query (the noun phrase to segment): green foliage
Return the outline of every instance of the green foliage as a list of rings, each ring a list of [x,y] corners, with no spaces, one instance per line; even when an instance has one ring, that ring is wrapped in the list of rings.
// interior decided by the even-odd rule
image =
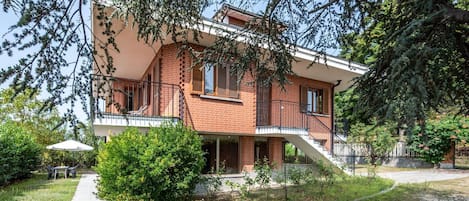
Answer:
[[[295,167],[288,169],[288,178],[293,184],[297,185],[301,183],[305,177],[304,176],[304,169],[296,167]]]
[[[147,135],[141,134],[137,128],[128,128],[122,133],[112,138],[111,141],[104,145],[98,156],[98,164],[96,169],[100,177],[98,184],[99,196],[107,200],[177,200],[187,198],[193,191],[199,179],[204,163],[201,139],[197,133],[189,128],[185,127],[180,123],[174,124],[166,123],[159,127],[150,129]]]
[[[396,140],[393,136],[393,133],[398,132],[395,126],[390,124],[380,125],[382,126],[374,125],[366,125],[362,123],[358,123],[353,125],[351,129],[351,134],[349,138],[350,142],[355,143],[360,143],[366,145],[366,156],[370,164],[375,166],[378,165],[393,148],[395,146]]]
[[[368,124],[371,123],[370,119],[365,117],[363,114],[362,108],[357,108],[357,104],[359,101],[359,95],[355,92],[353,88],[335,94],[334,99],[334,117],[336,120],[336,131],[340,133],[346,134],[350,129],[352,125],[359,123],[364,123]]]
[[[10,122],[7,122],[0,125],[0,186],[4,185],[13,180],[27,177],[31,175],[31,171],[36,170],[40,162],[40,146],[28,135],[27,131]]]
[[[268,158],[264,157],[263,160],[259,160],[255,162],[254,166],[254,170],[256,174],[255,181],[261,188],[264,188],[270,184],[272,175],[272,168],[270,163],[269,162]]]
[[[367,62],[370,66],[370,70],[357,80],[355,89],[360,96],[357,108],[363,108],[365,118],[377,117],[379,121],[395,121],[406,125],[410,128],[414,127],[416,122],[423,125],[429,111],[449,106],[457,106],[461,113],[469,114],[469,96],[467,92],[469,88],[469,70],[469,53],[466,49],[469,45],[469,28],[467,24],[469,20],[467,1],[440,1],[432,0],[423,2],[417,1],[403,1],[387,0],[368,16],[366,29],[358,35],[351,35],[345,40],[350,42],[345,46],[345,56],[360,62]]]
[[[68,161],[72,161],[69,154],[63,152],[52,150],[47,150],[46,146],[60,142],[64,140],[65,129],[61,125],[63,121],[55,107],[49,108],[45,106],[46,102],[39,99],[38,96],[38,92],[36,92],[31,89],[26,89],[23,93],[15,94],[15,90],[12,88],[8,88],[0,91],[0,122],[5,122],[9,121],[17,126],[25,130],[27,134],[40,145],[41,151],[41,165],[59,165]]]
[[[462,140],[467,141],[469,138],[469,118],[465,117],[449,115],[443,115],[433,119],[427,121],[424,130],[418,127],[413,130],[413,134],[410,142],[411,148],[422,156],[424,160],[433,164],[437,164],[443,160],[445,155],[450,149],[452,142],[454,142]]]
[[[218,171],[217,169],[216,171],[214,167],[211,167],[211,169],[208,173],[207,175],[203,175],[200,180],[200,184],[203,186],[206,191],[206,195],[208,199],[212,199],[218,191],[219,191],[223,184],[222,179],[222,175],[225,171],[225,165],[224,160],[220,165]]]
[[[228,180],[226,180],[225,184],[231,188],[231,195],[233,195],[234,191],[239,191],[241,200],[247,200],[251,193],[252,188],[255,183],[255,181],[247,172],[243,172],[243,177],[244,183],[238,183]]]
[[[97,157],[101,146],[104,142],[102,138],[103,137],[96,136],[92,127],[84,125],[80,125],[80,127],[78,127],[81,132],[78,136],[78,140],[83,143],[93,147],[94,149],[90,151],[85,151],[76,153],[77,158],[74,160],[79,162],[80,166],[81,167],[85,167],[90,168],[96,165],[97,163]],[[71,155],[75,157],[75,154]]]

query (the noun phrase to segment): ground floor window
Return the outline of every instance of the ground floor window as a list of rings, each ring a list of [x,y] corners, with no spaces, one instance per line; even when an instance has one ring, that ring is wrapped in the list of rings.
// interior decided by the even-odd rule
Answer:
[[[268,152],[269,151],[268,148],[267,138],[265,137],[257,137],[255,138],[255,142],[254,157],[255,161],[262,160],[269,157]]]
[[[202,173],[205,174],[210,173],[211,170],[220,170],[224,165],[226,175],[227,174],[239,173],[238,167],[239,163],[238,156],[239,140],[239,136],[219,135],[218,136],[212,135],[202,135],[203,139],[203,150],[207,153],[205,154],[206,164]]]

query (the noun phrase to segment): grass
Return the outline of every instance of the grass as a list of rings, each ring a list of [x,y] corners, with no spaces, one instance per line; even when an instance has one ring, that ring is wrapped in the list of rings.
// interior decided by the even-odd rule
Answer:
[[[339,178],[331,186],[324,186],[322,192],[319,184],[308,184],[296,186],[288,186],[287,193],[288,200],[299,200],[312,201],[316,200],[327,201],[346,201],[351,200],[376,193],[391,187],[394,183],[390,180],[378,178],[354,177],[348,177],[346,178]],[[247,200],[258,201],[276,201],[285,200],[285,192],[284,188],[277,188],[271,189],[253,191]],[[238,195],[223,194],[212,200],[241,200]]]
[[[70,201],[74,194],[79,181],[79,175],[77,178],[73,178],[52,180],[47,180],[47,174],[42,173],[35,173],[32,178],[31,178],[0,188],[0,200],[5,201]]]
[[[375,172],[376,170],[376,173],[388,172],[392,172],[409,171],[414,171],[419,170],[430,169],[432,168],[401,168],[395,167],[381,166],[377,166]],[[357,164],[356,167],[355,172],[358,173],[366,173],[368,172],[368,168],[369,166],[365,164]]]
[[[469,177],[464,178],[451,180],[439,181],[416,184],[404,184],[400,185],[393,190],[389,192],[373,198],[368,200],[370,201],[374,200],[385,201],[392,201],[396,200],[405,201],[433,200],[467,200],[469,197]]]

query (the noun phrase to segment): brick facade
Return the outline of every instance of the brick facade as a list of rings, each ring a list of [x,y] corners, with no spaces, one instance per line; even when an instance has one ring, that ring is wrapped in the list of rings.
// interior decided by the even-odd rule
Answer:
[[[282,168],[283,162],[283,138],[275,137],[269,137],[268,139],[268,143],[269,161],[273,164],[274,164],[276,169]]]
[[[239,170],[243,171],[247,171],[249,172],[253,170],[254,164],[254,137],[252,136],[240,136],[239,141]]]

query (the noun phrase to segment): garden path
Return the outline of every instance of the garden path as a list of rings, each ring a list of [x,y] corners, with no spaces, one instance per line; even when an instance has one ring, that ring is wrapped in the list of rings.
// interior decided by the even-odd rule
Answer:
[[[97,176],[99,176],[95,173],[86,173],[81,175],[81,178],[76,190],[73,198],[72,201],[101,201],[97,198],[96,194],[97,192],[96,184]]]

